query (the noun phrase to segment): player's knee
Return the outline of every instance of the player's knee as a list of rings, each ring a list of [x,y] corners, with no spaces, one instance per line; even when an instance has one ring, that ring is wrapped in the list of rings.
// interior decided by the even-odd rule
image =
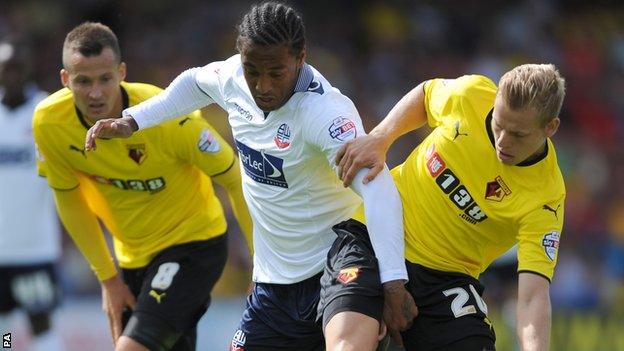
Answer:
[[[32,333],[35,337],[46,332],[50,329],[50,317],[49,313],[39,313],[37,314],[29,314],[29,320],[31,328]]]
[[[123,335],[126,336],[144,346],[151,351],[163,351],[170,350],[176,343],[183,333],[176,330],[170,326],[164,321],[157,317],[148,314],[135,312],[130,319],[124,330]]]

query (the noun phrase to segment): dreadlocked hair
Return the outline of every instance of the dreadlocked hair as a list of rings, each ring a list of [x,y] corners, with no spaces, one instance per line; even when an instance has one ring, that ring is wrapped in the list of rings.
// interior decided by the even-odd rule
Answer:
[[[304,50],[306,41],[303,21],[299,13],[291,7],[282,3],[276,2],[266,2],[253,5],[250,10],[246,13],[238,27],[239,34],[237,40],[236,46],[239,53],[248,44],[266,46],[280,44],[285,44],[289,46],[292,53],[296,55],[300,53]]]

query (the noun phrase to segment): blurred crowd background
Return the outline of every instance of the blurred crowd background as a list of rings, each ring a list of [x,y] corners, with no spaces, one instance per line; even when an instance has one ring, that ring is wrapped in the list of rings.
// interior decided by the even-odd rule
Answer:
[[[309,62],[355,102],[369,131],[405,93],[425,79],[437,77],[450,78],[473,73],[484,74],[497,81],[505,71],[520,63],[555,63],[567,80],[567,94],[561,118],[561,127],[554,138],[568,193],[559,260],[551,290],[554,313],[553,330],[553,350],[624,350],[622,331],[624,327],[624,4],[620,1],[568,1],[538,0],[516,1],[470,0],[407,1],[342,0],[338,1],[290,1],[302,12],[307,29]],[[60,88],[61,49],[65,34],[76,25],[86,20],[100,21],[110,26],[120,38],[123,59],[128,65],[128,80],[147,82],[164,87],[183,69],[226,58],[235,53],[236,23],[251,4],[247,1],[173,0],[144,0],[122,1],[76,0],[53,1],[35,0],[0,0],[0,37],[27,43],[32,47],[34,69],[31,79],[50,93]],[[511,324],[512,306],[516,275],[508,268],[511,261],[500,263],[498,271],[483,277],[488,280],[486,301],[492,306],[501,350],[513,350],[513,333],[506,325]],[[64,234],[64,253],[59,266],[66,302],[87,297],[99,298],[99,287],[88,267],[68,237]],[[249,260],[242,240],[234,226],[229,266],[215,293],[216,300],[230,298],[242,303],[249,276]],[[423,132],[406,135],[392,149],[388,160],[390,167],[399,164],[423,137]],[[215,117],[210,121],[228,135],[225,118]],[[466,167],[480,160],[466,160]]]

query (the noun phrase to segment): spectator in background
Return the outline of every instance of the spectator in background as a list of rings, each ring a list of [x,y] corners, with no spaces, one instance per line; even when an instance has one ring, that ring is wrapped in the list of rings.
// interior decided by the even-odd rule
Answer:
[[[6,321],[7,313],[17,308],[22,309],[27,313],[32,335],[32,351],[60,351],[64,349],[60,336],[53,328],[51,316],[59,300],[60,291],[55,273],[55,265],[60,253],[60,226],[54,211],[53,197],[44,180],[37,176],[35,144],[32,135],[32,115],[36,105],[48,95],[30,81],[30,57],[27,47],[6,42],[0,42],[0,322]],[[5,332],[10,330],[5,323],[0,323],[0,331]]]

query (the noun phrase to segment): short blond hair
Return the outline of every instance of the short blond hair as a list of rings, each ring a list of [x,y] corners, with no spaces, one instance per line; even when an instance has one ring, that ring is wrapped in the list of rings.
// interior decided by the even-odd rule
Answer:
[[[499,82],[499,92],[507,104],[512,110],[519,111],[529,109],[537,111],[542,127],[559,115],[565,95],[565,80],[553,64],[525,64],[516,67],[504,74]]]

